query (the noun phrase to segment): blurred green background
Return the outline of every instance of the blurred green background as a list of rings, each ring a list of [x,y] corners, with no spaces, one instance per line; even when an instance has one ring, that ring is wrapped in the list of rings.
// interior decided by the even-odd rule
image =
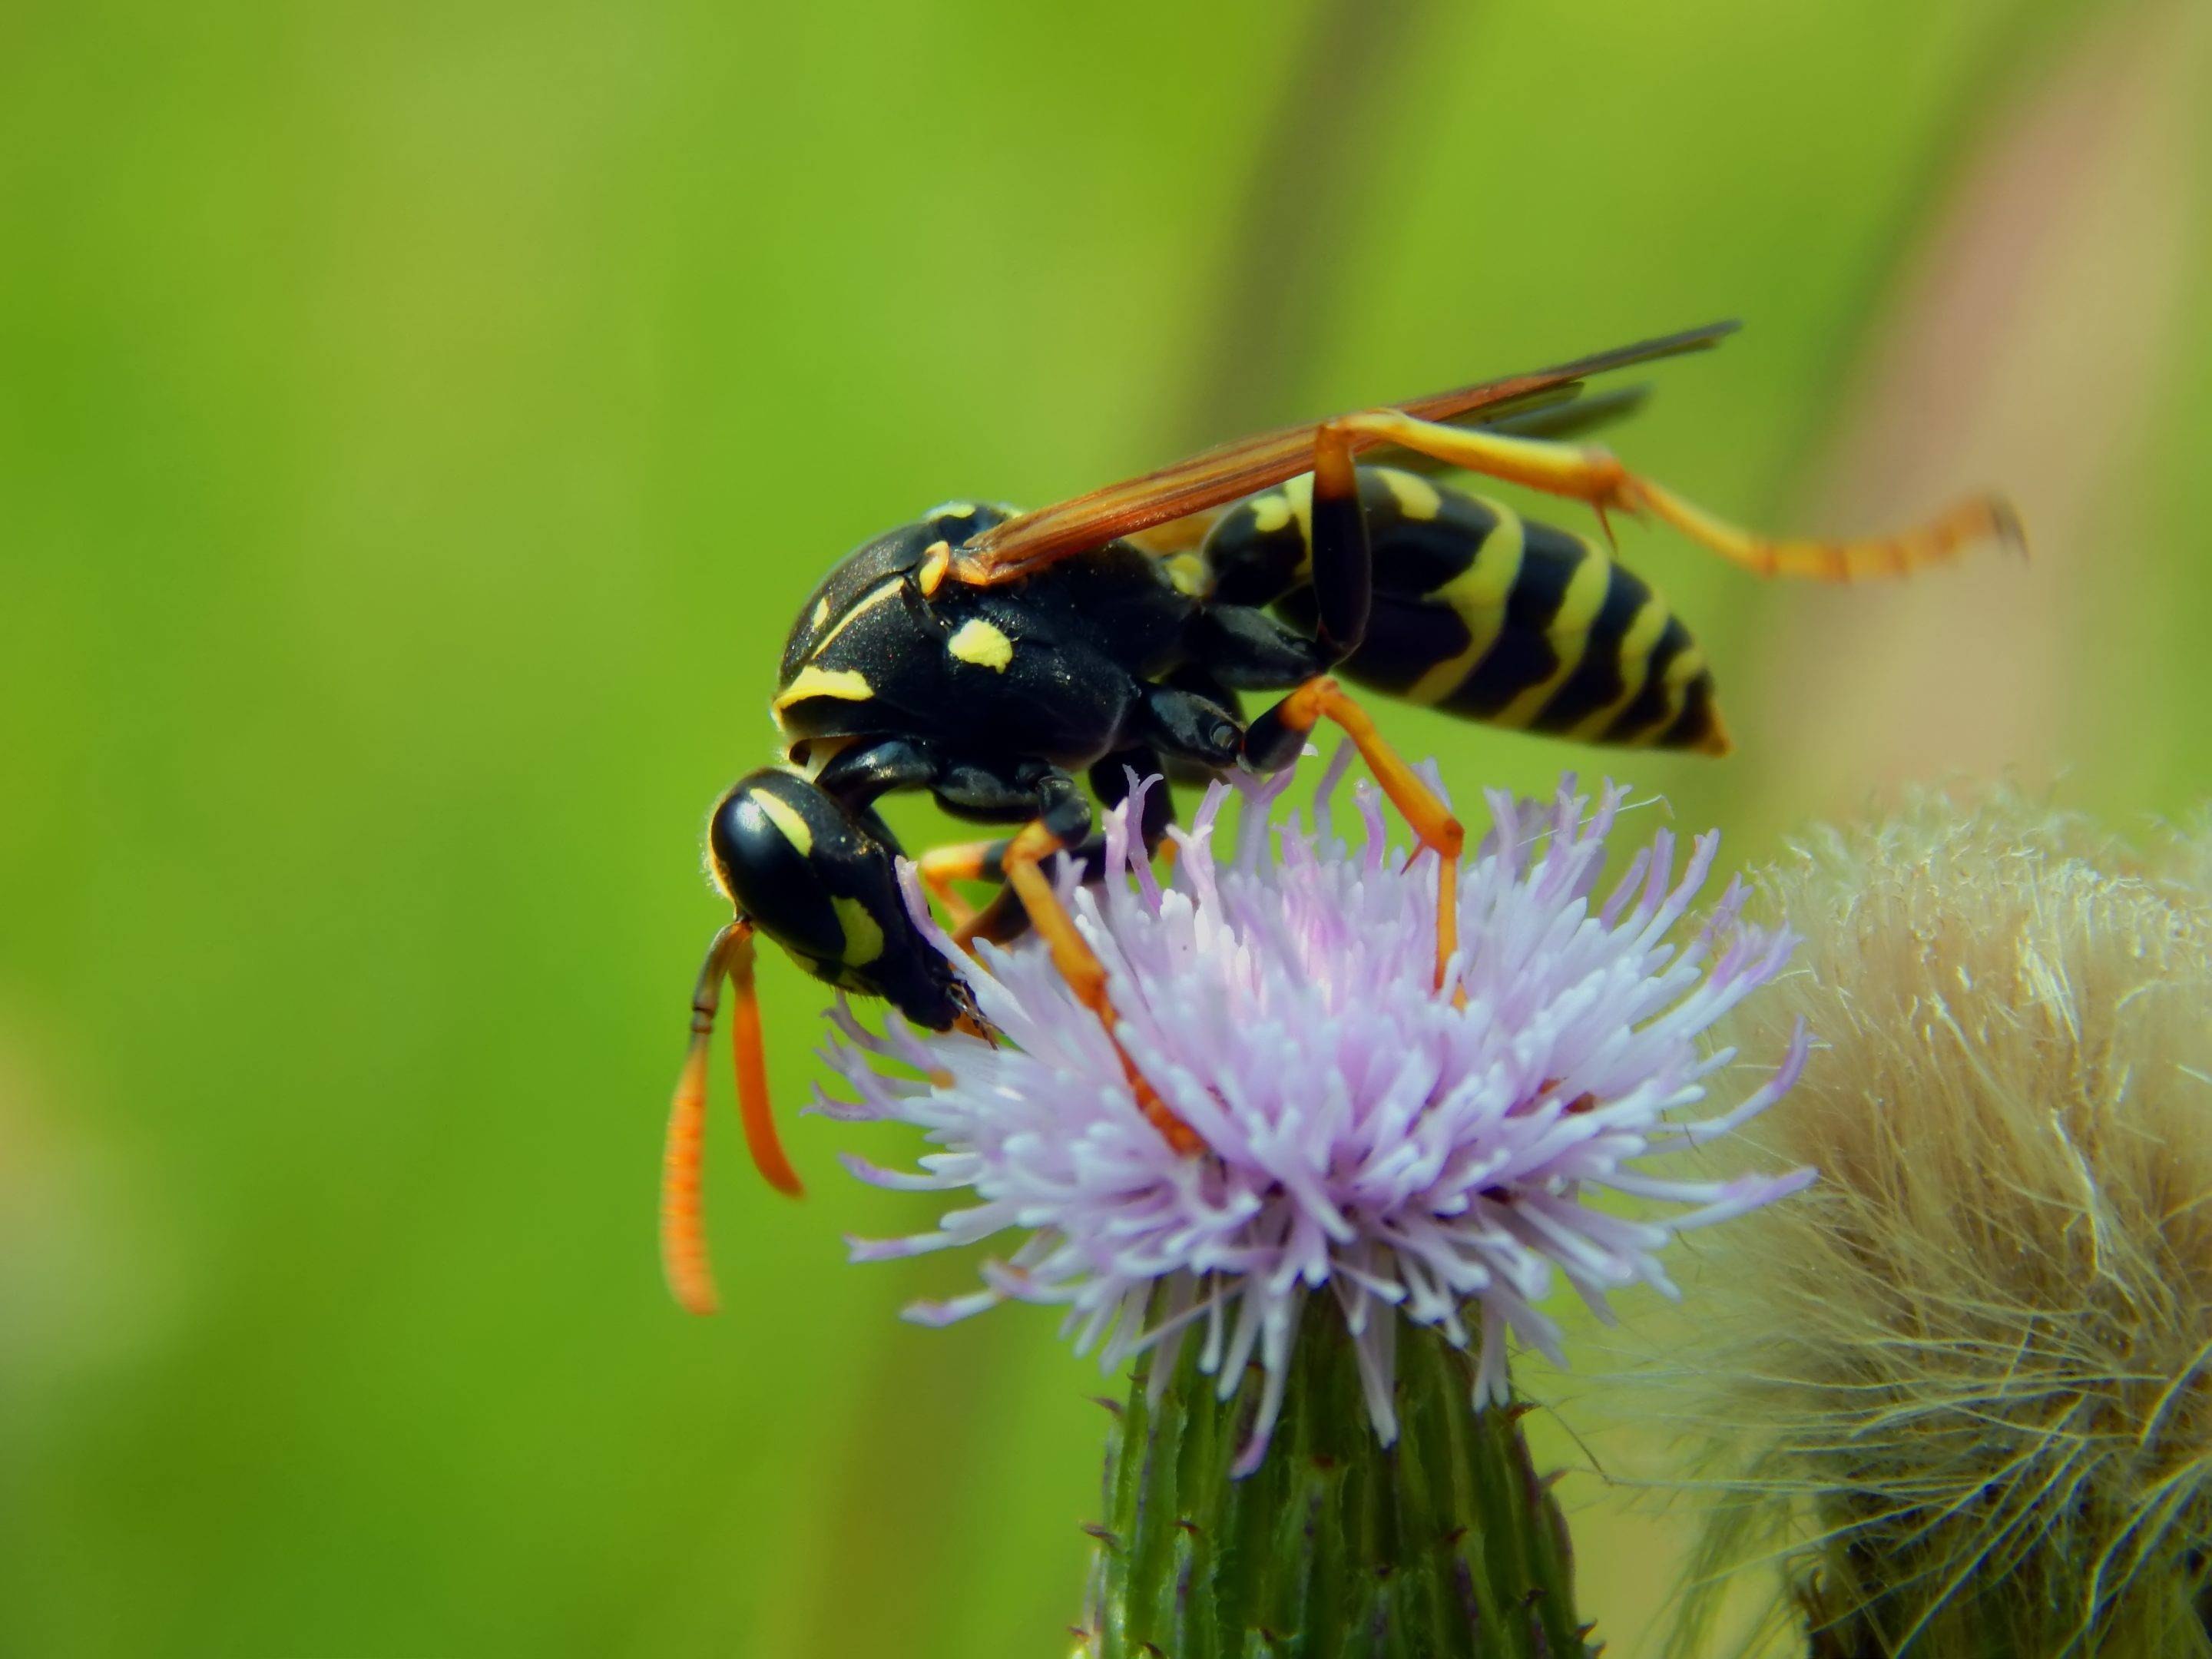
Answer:
[[[718,1073],[709,1204],[727,1311],[689,1321],[662,1294],[653,1244],[659,1139],[697,954],[720,917],[698,873],[697,831],[719,787],[767,757],[775,653],[803,593],[845,548],[948,495],[1047,501],[1249,428],[1540,363],[1726,314],[1752,325],[1716,356],[1669,368],[1623,453],[1720,510],[1808,532],[1875,528],[1989,483],[2016,494],[2037,549],[1876,591],[1769,588],[1633,526],[1622,545],[1700,629],[1741,747],[1729,763],[1596,755],[1393,710],[1389,729],[1472,791],[1611,766],[1755,859],[1808,816],[1850,811],[1899,779],[2007,770],[2124,823],[2196,804],[2211,758],[2212,36],[2202,3],[1304,3],[733,7],[679,1],[200,8],[27,2],[0,15],[0,1650],[11,1654],[1035,1654],[1065,1649],[1095,1503],[1102,1383],[1030,1309],[935,1334],[896,1322],[904,1300],[963,1285],[961,1262],[846,1267],[839,1237],[915,1228],[927,1202],[854,1188],[833,1163],[856,1133],[802,1119],[789,1137],[814,1194],[794,1206],[750,1179]],[[1583,1380],[1540,1423],[1579,1517],[1588,1605],[1617,1656],[1638,1654],[1683,1528],[1586,1470],[1664,1468],[1664,1445],[1571,1439]],[[808,1096],[823,992],[777,957],[763,974],[779,1097]]]

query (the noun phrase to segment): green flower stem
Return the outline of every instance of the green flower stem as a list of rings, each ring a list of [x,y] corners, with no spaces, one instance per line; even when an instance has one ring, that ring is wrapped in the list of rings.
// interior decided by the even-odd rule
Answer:
[[[1085,1651],[1099,1659],[1582,1659],[1589,1651],[1572,1602],[1571,1557],[1564,1520],[1546,1482],[1536,1474],[1518,1424],[1522,1407],[1473,1411],[1471,1362],[1431,1329],[1402,1325],[1398,1334],[1398,1444],[1380,1447],[1369,1419],[1351,1341],[1334,1317],[1304,1319],[1279,1424],[1261,1467],[1241,1480],[1228,1474],[1253,1416],[1261,1378],[1255,1369],[1226,1402],[1194,1364],[1197,1343],[1188,1342],[1156,1404],[1140,1364],[1109,1447],[1105,1522],[1097,1528]]]

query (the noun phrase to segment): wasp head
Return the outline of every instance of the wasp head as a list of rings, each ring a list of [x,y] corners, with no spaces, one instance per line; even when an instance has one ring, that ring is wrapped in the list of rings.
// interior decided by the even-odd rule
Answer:
[[[751,774],[732,788],[714,810],[708,836],[710,873],[737,910],[814,975],[850,992],[884,999],[919,1025],[945,1030],[974,1012],[968,988],[947,958],[915,927],[896,878],[894,843],[828,793],[802,776],[771,768]]]

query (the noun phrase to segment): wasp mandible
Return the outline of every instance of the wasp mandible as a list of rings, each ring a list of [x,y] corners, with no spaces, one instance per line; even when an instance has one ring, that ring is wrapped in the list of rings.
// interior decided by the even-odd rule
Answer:
[[[1322,721],[1341,726],[1439,868],[1436,948],[1439,988],[1455,946],[1460,822],[1386,741],[1337,678],[1489,723],[1606,744],[1727,752],[1705,656],[1657,592],[1599,544],[1437,481],[1439,468],[1507,481],[1611,513],[1654,519],[1754,574],[1837,581],[1905,574],[1984,540],[2021,545],[2017,520],[2001,499],[1975,497],[1902,534],[1852,541],[1774,539],[1735,527],[1577,438],[1634,405],[1637,392],[1582,397],[1590,376],[1711,348],[1735,326],[1723,322],[1530,373],[1261,434],[1032,513],[975,501],[951,501],[862,545],[834,568],[806,602],[785,648],[772,712],[788,744],[785,763],[741,778],[712,811],[708,868],[736,917],[716,935],[702,971],[663,1163],[662,1253],[672,1290],[688,1309],[714,1306],[699,1203],[708,1041],[723,982],[731,984],[740,1112],[755,1162],[777,1188],[799,1190],[770,1118],[751,938],[765,933],[813,975],[852,993],[883,998],[917,1024],[987,1035],[958,971],[915,927],[896,878],[899,844],[873,806],[887,793],[927,790],[949,813],[1019,829],[1008,841],[925,851],[916,866],[967,946],[1034,928],[1075,992],[1112,1035],[1116,1023],[1103,969],[1057,896],[1044,866],[1058,853],[1097,860],[1091,795],[1109,808],[1126,799],[1129,773],[1194,778],[1287,766]],[[1205,1148],[1121,1055],[1136,1103],[1174,1147],[1196,1156]],[[971,909],[952,885],[969,878],[999,881],[996,897]],[[1165,835],[1167,793],[1147,796],[1146,848]],[[1276,695],[1248,721],[1243,693]]]

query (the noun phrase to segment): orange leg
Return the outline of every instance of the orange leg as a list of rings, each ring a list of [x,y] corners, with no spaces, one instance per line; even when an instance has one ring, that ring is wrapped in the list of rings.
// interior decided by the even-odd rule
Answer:
[[[733,987],[732,1030],[741,1116],[750,1151],[761,1174],[778,1189],[797,1196],[803,1189],[780,1144],[770,1110],[762,1030],[754,985],[751,926],[741,919],[721,928],[711,944],[694,994],[689,1045],[675,1089],[665,1145],[660,1200],[660,1239],[665,1276],[674,1298],[689,1311],[707,1315],[718,1306],[704,1231],[702,1190],[708,1047],[726,976]]]
[[[1001,844],[996,842],[974,842],[927,848],[915,861],[916,874],[933,898],[943,908],[958,935],[970,929],[978,912],[955,888],[956,882],[989,879],[994,876],[993,866]],[[964,948],[969,941],[965,935],[959,939]]]
[[[1062,841],[1040,821],[1024,828],[1008,846],[1002,860],[1006,879],[1022,902],[1032,926],[1046,943],[1056,968],[1084,1005],[1097,1016],[1111,1038],[1120,1021],[1107,994],[1107,972],[1067,912],[1041,866],[1063,848]],[[1115,1046],[1127,1079],[1146,1118],[1179,1154],[1194,1155],[1205,1150],[1205,1142],[1165,1104],[1115,1040]]]
[[[2009,504],[1993,495],[1960,502],[1927,522],[1892,536],[1850,540],[1777,539],[1737,527],[1626,467],[1606,449],[1468,429],[1425,421],[1395,410],[1375,410],[1344,417],[1331,424],[1361,438],[1393,444],[1462,469],[1588,503],[1601,513],[1650,514],[1696,543],[1759,574],[1844,582],[1901,574],[1952,558],[1969,546],[1987,541],[2025,551],[2023,532]]]
[[[1457,945],[1457,884],[1464,839],[1463,826],[1425,781],[1387,744],[1364,708],[1346,693],[1334,678],[1324,676],[1302,684],[1254,726],[1255,746],[1260,750],[1280,752],[1291,744],[1300,744],[1322,719],[1332,720],[1348,735],[1386,795],[1421,842],[1440,855],[1435,983],[1441,989],[1449,962]]]

